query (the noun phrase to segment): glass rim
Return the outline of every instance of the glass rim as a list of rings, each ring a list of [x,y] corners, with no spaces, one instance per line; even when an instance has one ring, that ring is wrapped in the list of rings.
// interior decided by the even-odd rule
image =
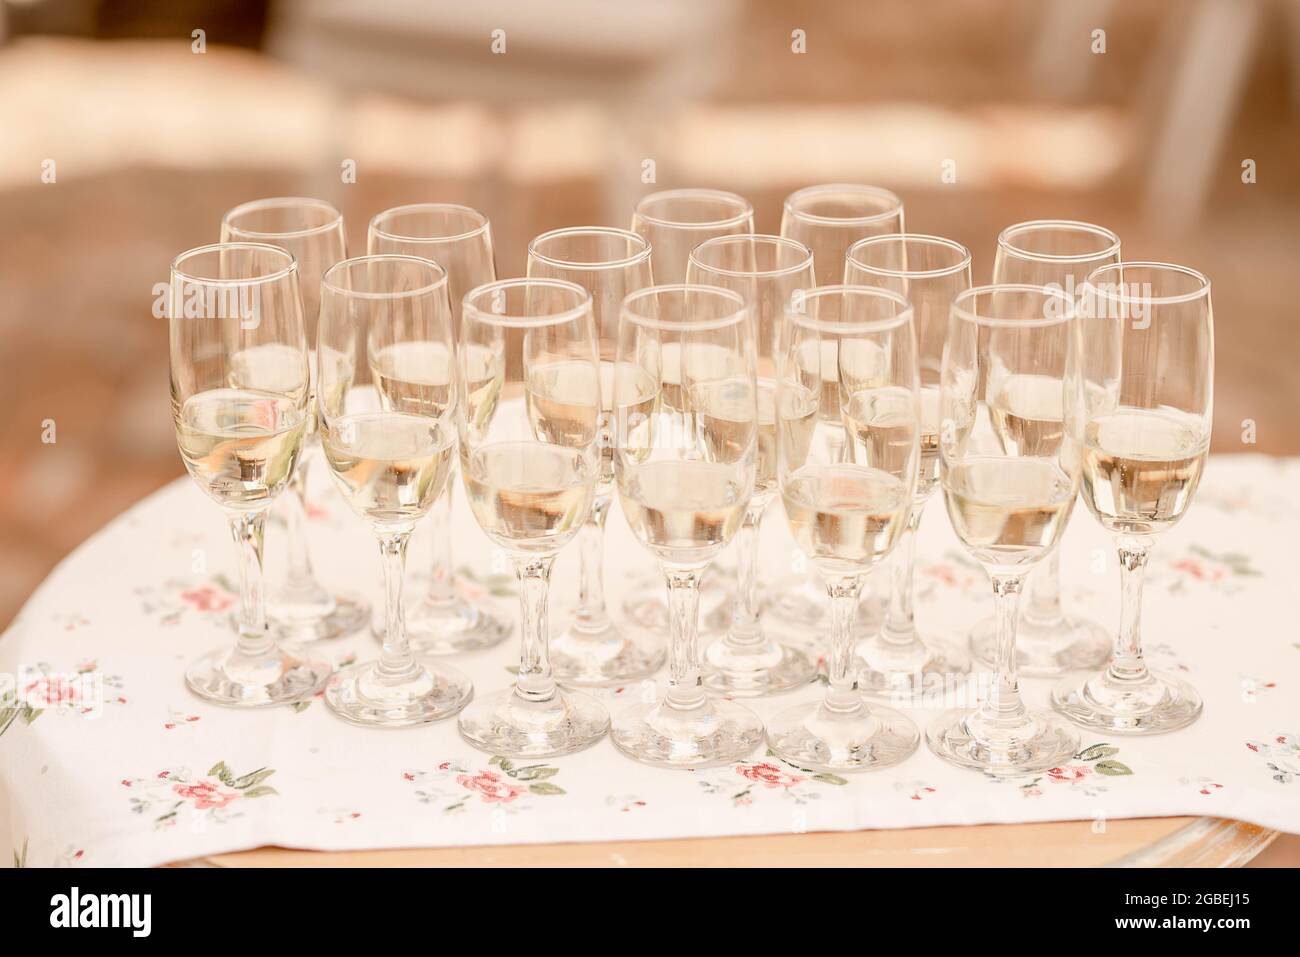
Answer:
[[[178,254],[169,265],[172,278],[178,277],[190,283],[218,286],[253,286],[277,281],[297,273],[297,259],[281,246],[264,243],[240,242],[218,242],[195,247]],[[205,277],[186,272],[180,265],[191,258],[216,252],[233,250],[244,250],[268,253],[288,260],[285,264],[261,276],[236,278]]]
[[[518,278],[496,280],[482,284],[466,292],[462,300],[461,330],[465,329],[464,321],[469,320],[509,328],[529,328],[556,325],[574,320],[584,315],[592,315],[592,296],[583,286],[566,280],[540,277],[522,277]],[[580,297],[578,304],[556,312],[533,316],[512,315],[487,311],[474,304],[471,300],[486,293],[528,286],[551,287],[577,293]]]
[[[688,256],[688,265],[693,264],[699,268],[720,275],[735,277],[767,277],[782,276],[813,266],[813,253],[806,244],[794,239],[773,234],[748,233],[713,237],[693,247]],[[803,256],[802,260],[792,265],[773,269],[736,270],[710,265],[698,260],[697,253],[702,249],[722,246],[738,241],[762,243],[779,247],[792,248]]]
[[[865,237],[854,242],[846,250],[846,261],[863,270],[878,275],[904,278],[909,277],[938,277],[953,274],[969,268],[973,259],[969,248],[957,241],[931,234],[915,233],[897,233]],[[884,245],[892,242],[913,243],[946,248],[958,253],[961,259],[952,265],[928,269],[896,269],[868,264],[854,258],[855,251],[862,247],[874,245]]]
[[[392,300],[427,295],[448,283],[448,273],[442,266],[432,260],[405,254],[371,254],[348,258],[331,265],[322,276],[321,286],[334,294],[357,299],[378,300]],[[402,262],[414,264],[421,268],[432,270],[436,277],[432,282],[418,288],[386,291],[360,290],[342,287],[330,279],[336,271],[349,271],[353,266],[378,262]]]
[[[374,215],[368,223],[368,234],[395,241],[433,244],[453,242],[472,238],[485,232],[490,228],[490,221],[486,215],[471,207],[454,203],[413,203],[388,208]],[[439,236],[421,236],[398,233],[384,228],[380,222],[391,216],[421,212],[452,211],[468,213],[470,217],[480,223],[472,229],[458,233]]]
[[[326,201],[308,197],[270,197],[242,203],[230,209],[223,215],[222,226],[246,236],[255,237],[300,238],[326,232],[342,225],[343,215],[334,205]],[[332,214],[332,218],[320,225],[301,229],[270,231],[249,229],[236,225],[231,219],[247,213],[267,209],[288,208],[297,206],[316,208]]]
[[[783,211],[795,218],[812,223],[844,226],[879,222],[900,213],[903,208],[903,201],[897,194],[886,188],[863,184],[841,183],[830,183],[804,187],[789,194],[783,202]],[[795,203],[802,199],[829,192],[846,192],[852,194],[867,195],[886,200],[890,205],[881,212],[857,216],[828,216],[812,213],[796,208]]]
[[[625,296],[620,309],[620,316],[637,325],[662,331],[714,331],[749,320],[751,310],[745,299],[736,291],[723,287],[699,283],[674,283],[648,286],[632,292]],[[641,300],[666,293],[684,295],[691,293],[724,298],[736,306],[732,312],[712,319],[696,321],[666,320],[639,314],[632,307]]]
[[[592,270],[612,269],[634,265],[649,259],[652,254],[651,244],[643,237],[634,232],[615,227],[595,226],[572,226],[546,231],[532,238],[527,245],[527,257],[556,267]],[[559,259],[538,251],[538,243],[558,237],[579,235],[617,236],[641,247],[634,254],[616,259],[589,262]]]
[[[1054,262],[1082,262],[1120,254],[1121,240],[1115,232],[1106,227],[1084,221],[1063,219],[1041,219],[1019,222],[1004,228],[999,234],[997,240],[998,247],[1023,258]],[[1014,244],[1012,237],[1015,233],[1047,229],[1058,229],[1096,235],[1108,241],[1108,245],[1098,252],[1071,254],[1059,254],[1035,252]]]
[[[753,216],[753,207],[751,202],[738,194],[729,191],[706,188],[680,188],[654,192],[642,197],[637,203],[634,209],[634,215],[645,221],[656,225],[688,229],[714,228],[742,223]],[[652,201],[673,198],[706,198],[737,206],[740,211],[732,216],[720,219],[703,221],[685,221],[668,219],[647,213],[644,209],[645,205]]]
[[[1043,328],[1068,322],[1077,317],[1073,299],[1061,289],[1052,286],[1021,283],[990,283],[963,290],[954,297],[950,311],[966,321],[992,328]],[[978,299],[982,295],[1000,293],[1031,293],[1062,302],[1065,308],[1059,318],[1044,314],[1041,318],[1025,319],[980,315],[963,306],[966,301]]]
[[[1139,303],[1144,305],[1185,303],[1210,296],[1211,280],[1198,270],[1178,264],[1152,261],[1139,261],[1106,264],[1092,271],[1083,282],[1083,287],[1099,297],[1122,303]],[[1187,293],[1165,296],[1130,295],[1123,292],[1123,283],[1106,284],[1105,288],[1111,292],[1104,292],[1103,287],[1094,282],[1094,278],[1100,273],[1110,270],[1121,270],[1130,268],[1144,269],[1156,272],[1177,273],[1191,278],[1200,284],[1197,288]]]
[[[819,286],[806,290],[796,290],[786,305],[785,315],[792,324],[813,331],[849,335],[888,331],[913,320],[913,306],[907,298],[896,291],[882,287],[847,283]],[[809,300],[831,295],[844,295],[849,293],[866,295],[870,297],[890,300],[900,307],[893,317],[855,322],[829,321],[812,317],[803,307]]]

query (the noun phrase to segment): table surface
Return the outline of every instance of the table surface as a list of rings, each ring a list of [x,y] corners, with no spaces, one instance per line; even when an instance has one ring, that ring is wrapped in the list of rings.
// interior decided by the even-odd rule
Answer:
[[[1244,865],[1266,849],[1279,834],[1254,825],[1214,818],[1175,817],[1111,820],[1100,832],[1088,821],[930,828],[680,840],[428,848],[342,852],[321,852],[272,847],[205,858],[200,863],[223,867],[426,867],[631,866],[635,867],[790,866],[956,867],[969,866],[1143,866],[1228,867]]]

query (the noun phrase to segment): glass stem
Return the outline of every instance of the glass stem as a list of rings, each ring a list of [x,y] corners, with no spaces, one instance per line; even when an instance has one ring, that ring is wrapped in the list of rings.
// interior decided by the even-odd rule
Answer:
[[[997,628],[996,661],[996,673],[993,684],[981,707],[985,717],[990,720],[1012,722],[1024,718],[1026,710],[1018,688],[1015,657],[1015,646],[1020,596],[1024,578],[1024,574],[991,574],[995,600],[995,612]]]
[[[698,617],[699,589],[702,573],[706,566],[664,566],[664,572],[668,589],[669,612],[670,616],[669,685],[665,700],[668,706],[685,710],[697,708],[706,701],[701,675],[701,665],[698,644]]]
[[[1114,654],[1108,670],[1110,677],[1115,680],[1133,682],[1145,680],[1149,673],[1145,664],[1141,647],[1140,620],[1144,574],[1153,541],[1149,536],[1121,536],[1117,537],[1118,552],[1121,577],[1121,624]]]
[[[405,557],[411,531],[385,531],[378,532],[386,600],[386,628],[377,673],[382,681],[397,683],[408,681],[419,673],[420,667],[413,655],[406,635],[403,596]]]
[[[891,593],[887,612],[881,631],[883,641],[897,645],[907,645],[917,640],[914,616],[914,598],[913,591],[916,539],[924,503],[914,505],[908,522],[900,537],[891,561]]]
[[[456,599],[451,520],[454,494],[456,484],[454,471],[448,477],[445,491],[432,506],[430,524],[433,538],[431,577],[426,601],[436,605],[449,605]]]
[[[230,527],[238,552],[240,587],[240,603],[237,622],[238,632],[237,653],[250,658],[263,657],[272,651],[274,644],[266,624],[265,599],[263,584],[263,552],[264,532],[267,509],[257,511],[233,513],[230,517]]]
[[[521,611],[521,657],[514,693],[531,702],[548,701],[555,695],[556,687],[549,661],[549,631],[547,606],[550,576],[555,556],[517,558],[515,563],[520,589]]]
[[[579,597],[578,608],[575,614],[575,626],[580,630],[592,632],[604,632],[609,624],[604,594],[603,563],[605,525],[611,502],[611,494],[597,494],[587,519],[579,533],[580,564],[579,573]]]
[[[1043,563],[1028,576],[1027,600],[1024,615],[1025,619],[1037,625],[1050,626],[1060,623],[1063,618],[1060,596],[1060,548],[1058,544]]]
[[[737,591],[731,626],[723,641],[732,646],[750,646],[762,643],[763,637],[759,624],[760,606],[758,591],[759,547],[759,532],[761,520],[768,500],[764,496],[759,502],[751,501],[736,537],[737,561]]]
[[[865,576],[857,575],[828,579],[827,588],[831,604],[832,620],[831,655],[828,670],[829,683],[824,706],[836,712],[856,711],[863,707],[862,700],[855,692],[856,680],[853,665],[853,626]]]
[[[285,591],[291,594],[300,594],[312,591],[315,586],[314,573],[311,561],[306,528],[308,515],[307,488],[311,457],[304,446],[290,484],[286,512],[286,535],[288,556],[287,583]]]

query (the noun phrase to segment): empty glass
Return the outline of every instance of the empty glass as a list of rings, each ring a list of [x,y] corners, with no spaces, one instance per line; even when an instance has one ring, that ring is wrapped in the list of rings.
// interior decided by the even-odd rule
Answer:
[[[701,243],[712,238],[753,232],[753,208],[747,200],[736,194],[719,190],[703,189],[677,189],[651,193],[638,202],[632,218],[631,230],[646,239],[652,248],[652,262],[655,281],[660,284],[682,283],[685,279],[690,251]]]

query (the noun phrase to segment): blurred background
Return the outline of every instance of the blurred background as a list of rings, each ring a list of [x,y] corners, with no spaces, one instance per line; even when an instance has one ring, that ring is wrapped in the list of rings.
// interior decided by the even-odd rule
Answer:
[[[593,223],[627,226],[634,200],[653,189],[704,185],[740,191],[755,204],[758,231],[777,231],[782,197],[801,185],[841,180],[887,186],[904,197],[909,229],[951,236],[973,248],[977,281],[987,281],[998,230],[1022,219],[1053,217],[1093,220],[1120,233],[1125,258],[1183,262],[1211,275],[1218,323],[1215,451],[1300,454],[1299,404],[1300,170],[1300,4],[1292,0],[936,0],[923,4],[858,0],[447,0],[264,0],[0,0],[0,540],[0,626],[56,563],[97,527],[181,472],[167,404],[166,327],[151,309],[175,253],[217,239],[221,213],[244,200],[279,195],[320,196],[344,211],[352,253],[364,251],[366,222],[377,211],[403,202],[454,201],[476,206],[492,219],[500,276],[521,274],[527,239],[548,228]],[[1256,422],[1256,445],[1242,444],[1244,419]],[[41,442],[49,419],[57,441]]]

